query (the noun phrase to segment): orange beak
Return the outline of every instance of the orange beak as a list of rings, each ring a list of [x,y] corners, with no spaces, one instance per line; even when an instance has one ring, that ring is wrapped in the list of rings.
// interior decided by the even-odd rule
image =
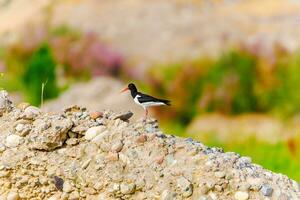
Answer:
[[[121,93],[126,91],[130,89],[127,87],[120,91]]]

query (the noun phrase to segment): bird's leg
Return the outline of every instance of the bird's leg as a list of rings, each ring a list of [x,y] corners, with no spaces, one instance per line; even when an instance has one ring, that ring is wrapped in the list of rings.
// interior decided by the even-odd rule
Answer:
[[[144,121],[146,121],[148,114],[148,110],[149,109],[145,108],[145,112]]]

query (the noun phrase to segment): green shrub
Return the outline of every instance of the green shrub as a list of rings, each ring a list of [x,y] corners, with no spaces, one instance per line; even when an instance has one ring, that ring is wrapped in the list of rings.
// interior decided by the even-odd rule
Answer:
[[[56,81],[55,67],[56,65],[51,53],[51,50],[47,44],[42,44],[32,55],[27,62],[25,67],[25,71],[23,77],[24,84],[26,88],[26,93],[27,99],[33,104],[38,106],[41,102],[41,95],[42,83],[46,83],[44,90],[44,99],[48,99],[52,98],[57,97],[59,92]]]

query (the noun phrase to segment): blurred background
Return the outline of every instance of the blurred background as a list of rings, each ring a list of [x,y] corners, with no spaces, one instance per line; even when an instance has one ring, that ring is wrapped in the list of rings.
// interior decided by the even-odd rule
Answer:
[[[0,0],[0,70],[3,74],[0,78],[0,87],[8,90],[16,103],[25,101],[51,111],[61,110],[65,105],[78,104],[93,110],[111,109],[117,111],[132,109],[136,120],[143,115],[143,110],[134,104],[129,94],[120,94],[119,91],[130,82],[136,83],[143,91],[172,101],[172,106],[152,109],[150,114],[159,119],[161,128],[169,134],[193,138],[211,146],[223,147],[227,151],[235,151],[243,155],[252,157],[253,161],[271,170],[285,174],[300,182],[300,7],[300,0],[150,0]]]

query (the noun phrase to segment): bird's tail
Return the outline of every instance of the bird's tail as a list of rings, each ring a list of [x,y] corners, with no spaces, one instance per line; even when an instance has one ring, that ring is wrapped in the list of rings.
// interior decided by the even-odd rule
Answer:
[[[171,101],[163,99],[160,99],[160,101],[169,106],[171,105]]]

